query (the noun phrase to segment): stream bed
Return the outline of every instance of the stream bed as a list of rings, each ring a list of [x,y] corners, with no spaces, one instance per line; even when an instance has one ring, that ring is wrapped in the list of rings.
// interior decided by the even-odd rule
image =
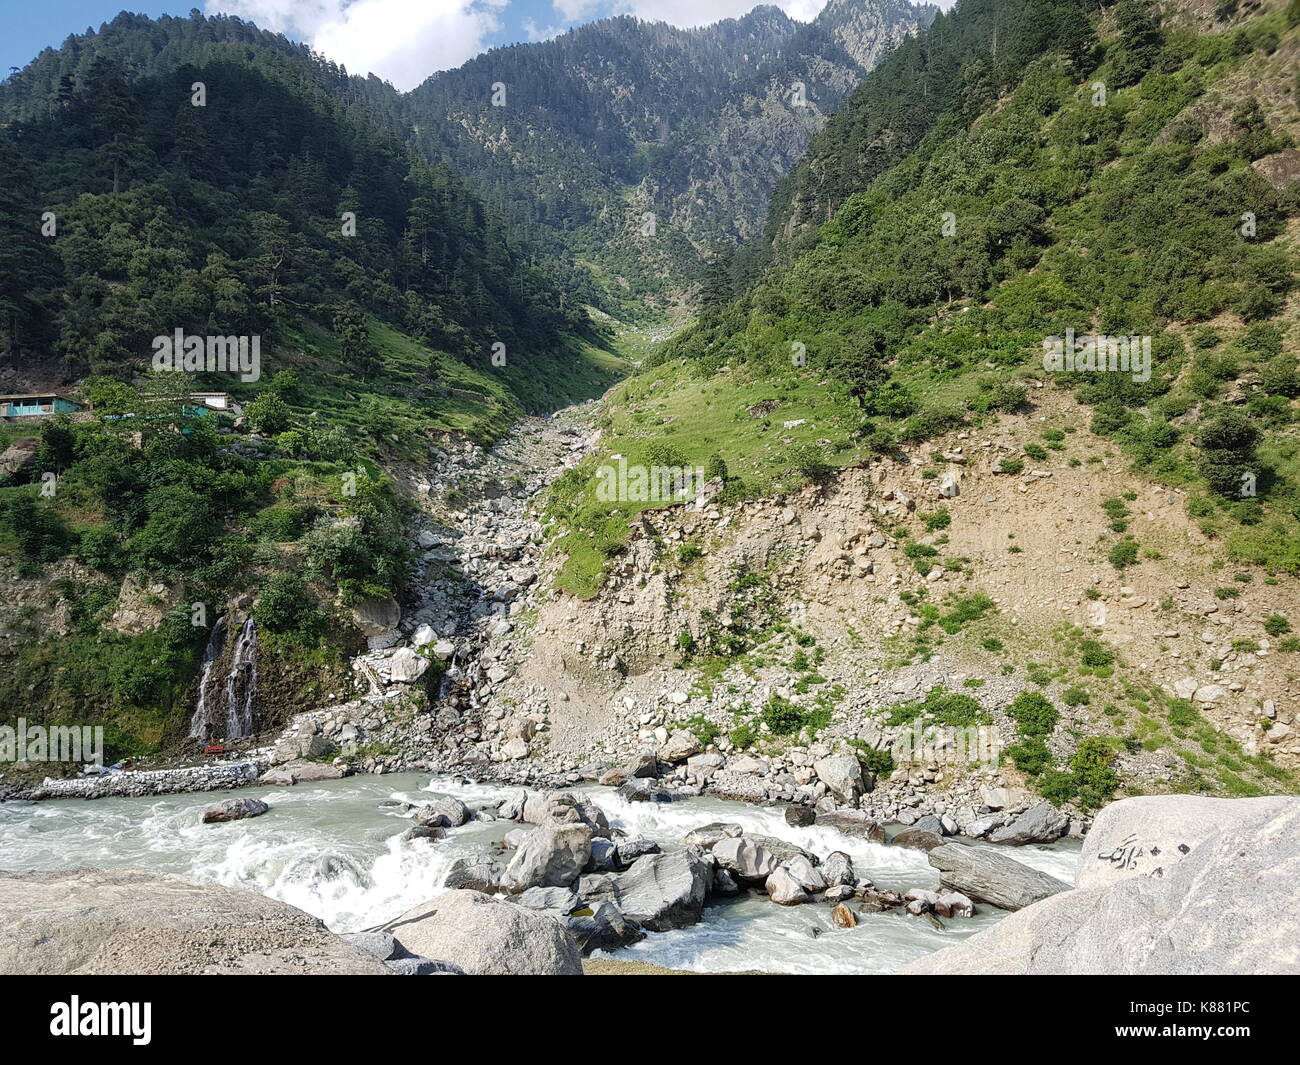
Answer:
[[[411,773],[350,778],[292,787],[257,786],[237,793],[266,800],[273,809],[262,817],[214,825],[201,824],[202,809],[231,792],[0,804],[0,870],[27,870],[92,866],[141,868],[259,892],[318,915],[335,932],[353,931],[382,923],[437,894],[455,859],[483,853],[517,824],[507,821],[471,822],[440,841],[400,839],[412,823],[397,804],[451,794],[472,806],[500,800],[518,789],[502,785],[466,783]],[[860,915],[856,929],[837,929],[831,923],[828,903],[781,907],[755,894],[710,902],[697,926],[656,934],[614,956],[700,972],[884,973],[996,923],[1006,913],[981,904],[974,918],[945,920],[945,931],[901,911]],[[628,803],[609,788],[581,787],[605,812],[612,826],[673,849],[687,831],[720,820],[795,843],[823,858],[835,849],[849,853],[859,874],[888,889],[937,888],[939,879],[921,852],[867,842],[824,827],[795,828],[785,823],[781,810],[702,796],[669,804]],[[1012,852],[1017,859],[1072,883],[1079,852],[1077,844],[1063,842],[1046,847],[1021,847]]]

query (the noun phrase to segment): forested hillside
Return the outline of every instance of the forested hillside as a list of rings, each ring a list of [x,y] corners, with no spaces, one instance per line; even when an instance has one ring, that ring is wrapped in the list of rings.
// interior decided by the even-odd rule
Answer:
[[[0,478],[0,553],[14,580],[0,625],[7,633],[0,706],[38,718],[103,716],[126,751],[152,745],[184,724],[208,627],[227,602],[257,596],[265,666],[283,654],[283,706],[313,697],[358,638],[347,610],[361,601],[394,595],[406,579],[405,502],[385,471],[406,457],[425,457],[431,433],[457,430],[483,442],[501,435],[524,410],[543,410],[599,394],[614,378],[617,359],[593,345],[599,338],[580,302],[530,264],[534,256],[447,167],[417,158],[365,97],[365,86],[304,49],[230,18],[147,20],[124,14],[104,29],[47,51],[0,89],[0,226],[0,392],[72,389],[94,415],[0,425],[0,445],[37,434],[36,458]],[[156,337],[256,337],[261,361],[254,374],[149,372]],[[194,390],[232,393],[243,418],[198,410],[187,395]],[[203,626],[190,616],[203,603]]]
[[[533,239],[559,258],[589,267],[597,300],[630,314],[638,305],[625,297],[681,295],[699,280],[703,264],[756,233],[773,186],[802,155],[809,139],[878,58],[933,16],[934,8],[893,0],[836,0],[813,23],[795,23],[776,7],[759,7],[743,17],[688,31],[622,16],[579,27],[551,41],[493,49],[457,69],[436,74],[402,101],[426,155],[445,157]]]
[[[1300,392],[1294,310],[1297,110],[1294,83],[1300,5],[1240,7],[1196,20],[1175,5],[1165,15],[1131,0],[1096,10],[1071,0],[969,0],[888,57],[828,124],[775,200],[765,243],[738,257],[730,294],[724,278],[709,291],[699,322],[660,349],[651,372],[692,393],[725,370],[740,423],[756,389],[785,397],[793,419],[811,402],[834,409],[821,458],[842,464],[989,419],[990,412],[1022,408],[1034,382],[1070,390],[1094,409],[1092,424],[1152,475],[1193,489],[1191,508],[1204,529],[1224,538],[1231,557],[1297,572],[1295,521],[1300,514],[1294,399]],[[1149,337],[1153,354],[1149,380],[1132,373],[1044,372],[1043,341],[1067,331]],[[754,428],[732,443],[731,471],[769,483],[775,468],[793,465],[811,427],[793,430],[784,462]],[[693,422],[678,414],[666,436],[691,434]],[[699,415],[717,425],[717,409]]]

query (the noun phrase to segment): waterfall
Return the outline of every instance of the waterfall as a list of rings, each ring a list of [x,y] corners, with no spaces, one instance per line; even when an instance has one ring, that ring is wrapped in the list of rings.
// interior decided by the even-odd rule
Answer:
[[[205,739],[210,735],[212,722],[208,694],[210,675],[224,649],[226,625],[224,616],[218,618],[213,627],[203,656],[199,684],[198,699],[192,716],[189,732],[190,738]]]
[[[226,681],[226,736],[227,740],[244,738],[252,735],[253,708],[256,691],[257,679],[256,649],[257,641],[254,620],[250,617],[244,624],[238,635]]]

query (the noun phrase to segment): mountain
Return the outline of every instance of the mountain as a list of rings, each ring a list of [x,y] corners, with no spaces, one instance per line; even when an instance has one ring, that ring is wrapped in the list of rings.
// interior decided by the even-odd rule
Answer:
[[[685,292],[717,252],[757,234],[773,186],[798,159],[827,116],[879,58],[932,18],[936,9],[893,0],[836,0],[809,24],[796,23],[775,7],[758,7],[743,17],[688,31],[623,16],[583,25],[549,41],[493,49],[458,68],[434,75],[403,101],[424,154],[446,159],[533,240],[588,267],[607,301],[622,292],[663,298]]]
[[[696,321],[657,348],[607,399],[602,451],[557,484],[557,542],[567,557],[556,584],[592,604],[576,621],[568,604],[541,619],[587,641],[619,631],[636,635],[600,643],[649,689],[717,693],[710,707],[691,699],[692,730],[731,730],[732,744],[770,751],[771,735],[843,739],[890,768],[901,728],[997,723],[1007,737],[1006,765],[1050,801],[1095,809],[1121,786],[1244,795],[1294,788],[1300,745],[1291,720],[1278,731],[1270,713],[1290,697],[1300,644],[1292,633],[1300,610],[1300,332],[1297,303],[1300,161],[1295,65],[1300,51],[1300,4],[1278,0],[1242,6],[1060,0],[965,0],[882,60],[824,127],[775,194],[765,233],[709,279]],[[704,513],[601,491],[601,469],[703,469],[712,484]]]

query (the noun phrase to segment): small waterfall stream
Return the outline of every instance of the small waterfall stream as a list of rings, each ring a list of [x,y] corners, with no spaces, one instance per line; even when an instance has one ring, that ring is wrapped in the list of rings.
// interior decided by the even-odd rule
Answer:
[[[223,616],[216,621],[204,652],[199,682],[199,691],[188,734],[192,738],[204,740],[212,738],[215,729],[220,727],[214,720],[214,702],[224,702],[224,737],[228,740],[247,738],[253,731],[253,716],[257,687],[257,641],[255,625],[251,617],[246,620],[236,636],[227,671],[220,689],[222,697],[218,700],[212,699],[214,683],[212,674],[224,656],[227,633],[227,619]]]

